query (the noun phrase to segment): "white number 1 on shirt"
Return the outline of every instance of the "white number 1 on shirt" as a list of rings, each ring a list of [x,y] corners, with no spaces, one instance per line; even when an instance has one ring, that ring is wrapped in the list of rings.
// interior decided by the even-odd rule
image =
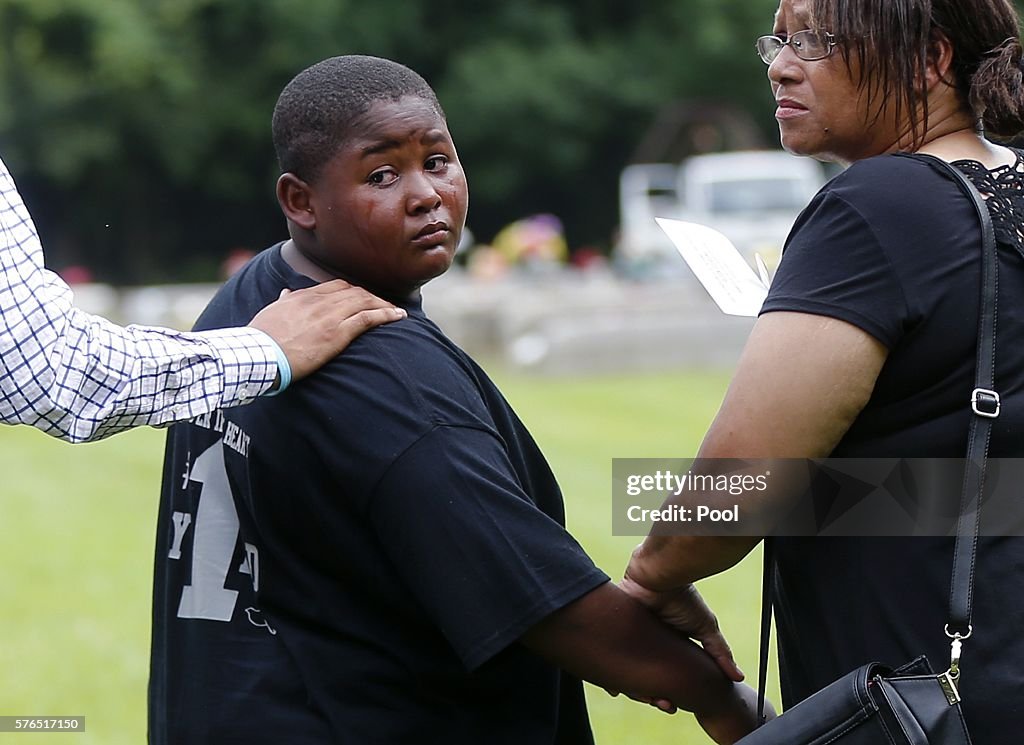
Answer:
[[[222,441],[218,440],[197,458],[188,479],[201,483],[202,487],[199,499],[193,538],[191,584],[184,586],[178,611],[178,617],[230,622],[239,592],[224,587],[236,546],[239,532],[239,522],[233,501],[225,467]]]

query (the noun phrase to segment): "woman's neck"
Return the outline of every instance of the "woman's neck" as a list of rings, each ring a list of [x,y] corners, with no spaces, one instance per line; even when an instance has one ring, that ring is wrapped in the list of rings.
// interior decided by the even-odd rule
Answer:
[[[982,164],[986,169],[991,170],[1001,166],[1010,165],[1016,162],[1016,157],[1008,148],[997,145],[987,140],[979,133],[972,128],[965,128],[929,139],[918,151],[919,152],[932,155],[948,162],[959,160],[973,160]]]

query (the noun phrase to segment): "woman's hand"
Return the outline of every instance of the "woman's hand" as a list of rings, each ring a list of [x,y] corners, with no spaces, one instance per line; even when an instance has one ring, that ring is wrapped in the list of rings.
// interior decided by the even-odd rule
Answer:
[[[729,679],[735,682],[743,681],[745,675],[735,662],[730,646],[719,628],[718,619],[692,584],[676,589],[660,592],[649,590],[633,580],[627,568],[626,575],[619,584],[619,588],[650,609],[663,621],[687,637],[697,641],[714,660]]]

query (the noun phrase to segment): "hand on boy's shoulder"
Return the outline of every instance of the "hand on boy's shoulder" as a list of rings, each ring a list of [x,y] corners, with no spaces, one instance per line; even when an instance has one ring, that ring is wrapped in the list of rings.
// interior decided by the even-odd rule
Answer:
[[[344,351],[352,341],[368,330],[406,317],[406,311],[364,290],[338,278],[312,287],[293,291],[283,290],[279,299],[259,312],[248,325],[267,333],[281,347],[288,359],[294,380],[307,376]]]

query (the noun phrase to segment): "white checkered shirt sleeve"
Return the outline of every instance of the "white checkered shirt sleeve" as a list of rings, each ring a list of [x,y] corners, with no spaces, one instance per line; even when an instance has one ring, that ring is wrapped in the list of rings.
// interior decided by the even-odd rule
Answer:
[[[192,333],[136,326],[124,328],[74,308],[72,291],[59,277],[44,268],[42,248],[31,218],[5,165],[0,160],[0,423],[28,424],[54,436],[71,441],[95,440],[138,425],[163,425],[192,418],[212,410],[245,403],[270,388],[278,372],[274,342],[262,332],[248,328]]]

